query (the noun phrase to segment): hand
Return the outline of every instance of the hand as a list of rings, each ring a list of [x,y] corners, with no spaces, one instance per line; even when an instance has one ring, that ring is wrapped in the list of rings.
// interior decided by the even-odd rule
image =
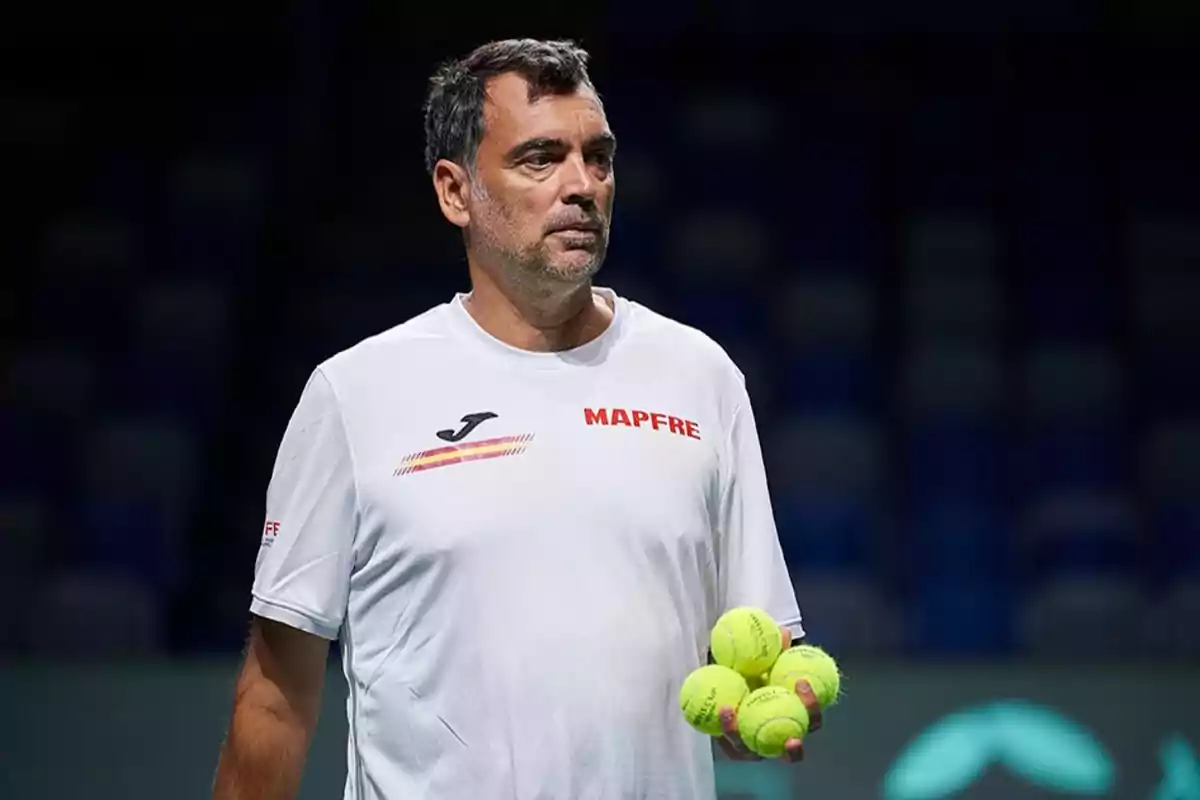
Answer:
[[[735,710],[728,707],[720,709],[720,718],[724,736],[717,738],[723,751],[732,761],[758,761],[763,759],[748,749],[738,735]],[[821,707],[808,681],[801,679],[796,682],[794,689],[804,704],[809,714],[809,734],[821,728]],[[804,745],[802,740],[793,738],[786,743],[785,750],[779,759],[791,763],[797,763],[804,759]],[[781,634],[784,650],[791,646],[791,633],[789,629],[781,627]]]

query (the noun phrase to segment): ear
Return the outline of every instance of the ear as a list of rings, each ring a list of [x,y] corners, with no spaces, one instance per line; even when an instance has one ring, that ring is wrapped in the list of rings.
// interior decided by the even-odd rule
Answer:
[[[434,168],[432,178],[435,191],[442,213],[450,223],[463,229],[469,224],[470,218],[468,196],[470,189],[468,176],[462,166],[447,160],[439,160]]]

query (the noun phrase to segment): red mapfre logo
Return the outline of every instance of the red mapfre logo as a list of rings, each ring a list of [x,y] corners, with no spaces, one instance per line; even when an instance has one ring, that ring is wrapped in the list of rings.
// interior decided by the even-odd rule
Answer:
[[[273,520],[269,520],[265,522],[263,529],[263,534],[261,542],[261,547],[270,547],[276,539],[279,533],[281,526],[279,521]]]
[[[614,426],[622,426],[638,428],[648,428],[655,431],[663,431],[700,440],[699,425],[693,421],[661,413],[619,408],[584,408],[585,421],[587,425]]]

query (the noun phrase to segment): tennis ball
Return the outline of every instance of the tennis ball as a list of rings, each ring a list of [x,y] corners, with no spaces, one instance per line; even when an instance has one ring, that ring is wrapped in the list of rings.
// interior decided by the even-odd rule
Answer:
[[[802,644],[790,648],[781,654],[770,671],[769,680],[770,685],[781,687],[794,692],[797,680],[804,679],[809,683],[819,703],[822,708],[835,704],[839,698],[840,690],[840,670],[835,660],[823,649],[814,645]]]
[[[716,663],[733,669],[747,678],[757,678],[770,669],[782,650],[782,637],[780,627],[764,610],[748,607],[738,607],[725,612],[718,620],[710,635],[710,648]]]
[[[771,758],[781,756],[789,739],[803,739],[807,733],[809,725],[809,717],[806,707],[794,692],[778,686],[767,686],[750,693],[742,702],[737,713],[738,732],[744,744],[753,752],[761,756]]]
[[[769,673],[764,673],[762,675],[746,678],[747,685],[751,691],[762,687],[768,685],[769,681]]]
[[[749,691],[746,680],[734,670],[715,664],[710,664],[699,668],[690,673],[682,684],[679,695],[679,703],[685,719],[695,729],[712,736],[723,735],[719,714],[722,708],[729,707],[736,711]]]

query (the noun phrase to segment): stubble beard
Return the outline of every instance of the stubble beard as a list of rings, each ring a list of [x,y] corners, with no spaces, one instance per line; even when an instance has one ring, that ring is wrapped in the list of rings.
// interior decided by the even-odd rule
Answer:
[[[503,282],[528,297],[544,297],[569,293],[590,281],[599,271],[604,262],[607,250],[607,231],[603,232],[594,250],[586,251],[586,259],[574,258],[557,266],[553,262],[554,254],[549,251],[546,239],[540,239],[538,243],[525,248],[514,248],[505,244],[518,239],[516,227],[488,196],[478,182],[474,194],[485,210],[483,224],[475,227],[471,233],[472,246]],[[585,251],[571,251],[574,255]],[[499,231],[509,235],[497,235]]]

